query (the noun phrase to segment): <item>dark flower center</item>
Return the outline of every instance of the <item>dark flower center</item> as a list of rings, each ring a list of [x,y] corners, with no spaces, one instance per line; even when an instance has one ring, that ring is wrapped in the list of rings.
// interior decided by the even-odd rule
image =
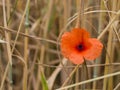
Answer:
[[[83,44],[79,44],[77,47],[77,49],[81,51],[81,50],[85,49],[84,48]]]

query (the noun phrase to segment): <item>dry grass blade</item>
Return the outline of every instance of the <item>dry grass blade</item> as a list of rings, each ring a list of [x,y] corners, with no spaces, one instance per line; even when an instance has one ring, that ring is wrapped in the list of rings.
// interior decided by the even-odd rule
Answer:
[[[103,31],[98,37],[98,39],[102,38],[105,33],[109,30],[109,28],[113,23],[119,15],[120,14],[120,10],[119,12],[118,10],[117,15],[114,16],[106,27]]]
[[[78,85],[80,85],[92,82],[98,80],[110,77],[118,75],[120,75],[120,72],[115,72],[117,73],[114,73],[106,75],[99,77],[88,80],[84,81],[74,84],[64,87],[57,89],[55,90],[62,90],[74,87]]]
[[[42,41],[44,41],[55,44],[59,44],[55,41],[47,39],[34,36],[30,35],[26,35],[26,34],[20,32],[19,35],[26,37],[31,38]],[[16,30],[9,29],[1,26],[0,27],[2,31],[4,29],[9,32],[17,34],[15,33],[17,33]]]
[[[8,43],[6,41],[2,40],[0,40],[0,43]]]

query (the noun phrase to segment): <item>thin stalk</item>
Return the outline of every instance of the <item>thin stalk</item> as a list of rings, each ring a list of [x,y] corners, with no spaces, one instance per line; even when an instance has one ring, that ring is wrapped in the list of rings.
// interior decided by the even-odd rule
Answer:
[[[0,86],[0,90],[3,90],[4,83],[7,76],[8,70],[9,72],[10,61],[8,61],[4,74],[2,78],[2,80]]]
[[[115,30],[116,32],[116,27],[112,24],[110,28],[109,34],[107,48],[107,52],[108,50],[110,57],[111,55],[111,59],[110,61],[107,55],[106,56],[106,62],[111,63],[113,62],[113,53],[114,49],[113,40],[113,33],[114,35],[113,31]],[[104,79],[104,84],[103,89],[106,89],[104,88],[111,90],[113,89],[113,82],[112,84],[113,80],[113,77],[111,77],[107,79]],[[106,74],[112,72],[112,68],[108,67],[105,67],[105,71],[104,74]],[[111,7],[113,11],[116,10],[116,6],[115,8],[116,2],[114,1],[112,5],[114,7]],[[113,13],[111,17],[110,13],[109,12],[108,14],[111,21],[112,17],[114,17]],[[107,10],[108,10],[108,6],[107,5],[104,0],[104,4]],[[110,68],[110,72],[109,70]],[[109,61],[108,62],[108,60],[109,60]]]
[[[12,49],[12,53],[13,53],[16,43],[17,40],[22,26],[23,20],[24,22],[24,17],[28,8],[28,6],[30,2],[30,0],[27,0],[26,6],[24,12],[22,16],[22,18],[20,22],[20,24],[18,28],[17,34],[15,39],[14,42]]]
[[[10,13],[10,17],[8,17],[7,24],[9,24],[15,12],[17,6],[18,0],[15,0],[15,5],[14,5],[12,13]],[[10,0],[8,0],[8,1],[9,1]]]
[[[9,79],[11,82],[9,83],[12,83],[12,75],[11,77],[12,73],[12,68],[11,70],[12,64],[12,58],[11,54],[12,56],[11,51],[10,42],[10,38],[9,33],[5,31],[5,38],[7,43],[6,44],[7,51],[8,61],[9,64],[8,65],[9,68],[6,67],[5,73],[4,74],[4,78],[2,80],[1,87],[0,85],[0,90],[2,90],[5,80],[7,72],[8,71],[9,71],[9,77],[10,75]],[[7,2],[8,7],[7,6],[8,12],[6,16],[5,4],[5,0],[2,0],[3,8],[3,17],[4,27],[7,28],[8,27],[7,22],[7,17],[9,17],[9,11],[10,13],[9,8],[8,10],[9,6],[9,2]],[[13,88],[8,88],[11,89]],[[8,70],[8,69],[9,69],[10,70]]]
[[[120,88],[120,83],[118,83],[113,90],[118,90],[119,86]]]
[[[81,75],[81,81],[84,81],[88,79],[88,70],[87,65],[85,59],[84,60],[84,64],[83,62],[82,66],[81,70],[82,68],[81,73],[82,77]],[[84,83],[81,87],[82,90],[85,90],[85,85]]]
[[[9,86],[9,90],[12,90],[12,86],[11,85],[13,84],[12,73],[12,64],[9,64],[9,69],[8,76],[10,84]],[[8,22],[8,18],[10,18],[10,2],[11,1],[7,0],[7,20]],[[11,39],[10,34],[11,33],[7,33],[9,34],[9,41]],[[7,23],[7,27],[9,27],[9,24]],[[12,56],[11,56],[11,60],[12,60]],[[9,49],[11,50],[11,48]],[[12,53],[10,54],[12,55]],[[11,52],[12,51],[10,51],[10,52]],[[12,62],[12,61],[11,61],[11,62]]]
[[[98,32],[101,32],[103,30],[103,26],[104,22],[103,24],[104,20],[103,22],[105,14],[106,13],[100,13],[99,16],[99,21]],[[94,67],[94,68],[93,72],[94,70],[93,74],[93,78],[96,78],[98,75],[100,68],[101,67]],[[101,0],[100,5],[100,10],[104,10],[105,6],[104,8],[104,4],[102,0]],[[93,88],[91,89],[95,89],[94,90],[98,88],[96,88],[97,86],[97,81],[94,81],[93,84]],[[96,61],[95,59],[95,63],[97,64],[100,63],[99,57]]]
[[[105,64],[107,64],[111,62],[109,59],[109,56],[111,56],[111,48],[112,48],[112,38],[113,38],[112,32],[113,33],[112,30],[109,31],[108,43],[107,43],[107,52],[110,52],[108,54],[106,54],[106,60],[105,60]],[[106,78],[104,79],[104,83],[103,83],[103,90],[109,89],[107,88],[107,84],[108,84],[108,79],[107,79]],[[110,72],[110,68],[107,66],[104,68],[104,75],[105,75]],[[110,55],[108,56],[108,55]],[[113,58],[111,57],[111,58]]]
[[[109,57],[110,55],[111,57],[111,53],[112,43],[111,44],[112,36],[112,31],[110,29],[109,34],[107,46],[107,52],[108,52],[110,53],[106,54],[106,58],[105,63],[106,64],[110,63]],[[107,88],[108,83],[108,79],[106,77],[104,80],[103,86],[103,90],[106,90]],[[110,72],[110,69],[107,65],[104,69],[104,75],[105,75]],[[108,55],[109,55],[109,56],[108,56]]]
[[[67,24],[67,21],[70,15],[70,5],[71,5],[71,0],[67,1],[65,0],[63,1],[63,7],[64,7],[64,16],[63,19],[64,19],[64,22],[63,22],[63,27],[65,27],[66,24]],[[59,53],[58,53],[58,56],[60,60],[60,62],[62,65],[63,66],[63,69],[60,74],[61,74],[61,83],[63,83],[64,81],[69,76],[69,74],[71,72],[71,70],[68,71],[64,68],[65,67],[62,61],[61,61],[61,57],[60,56]],[[60,52],[58,51],[59,50],[59,45],[57,45],[57,52]],[[65,31],[67,28],[64,28]],[[69,65],[69,62],[68,65]],[[58,39],[59,40],[59,39]],[[58,41],[59,42],[59,41]]]
[[[79,71],[81,70],[77,69],[75,75],[76,79],[75,77],[75,83],[78,83],[79,82],[80,72]],[[78,90],[79,88],[79,86],[77,86],[76,85],[75,90]]]
[[[84,0],[77,0],[76,5],[77,3],[77,7],[78,11],[77,9],[78,13],[78,17],[76,22],[76,26],[74,27],[78,28],[81,28],[82,26],[82,22],[84,22],[84,13],[83,15],[84,9]]]
[[[48,32],[48,28],[51,16],[51,14],[53,6],[54,1],[52,0],[49,1],[48,12],[46,13],[47,17],[45,24],[44,33],[43,31],[43,36],[46,40]],[[40,60],[38,62],[43,64],[44,63],[45,55],[45,46],[43,45],[41,45],[40,56]],[[43,68],[39,66],[38,69],[37,81],[38,79],[37,84],[36,86],[37,90],[39,89],[40,77],[40,68],[41,70],[44,74],[44,69]]]
[[[24,40],[24,57],[25,63],[23,75],[23,90],[27,90],[27,86],[28,72],[27,66],[28,58],[28,37],[25,37]],[[28,35],[29,28],[28,30],[29,24],[29,9],[30,1],[27,7],[26,14],[25,24],[26,28],[25,30],[25,34]]]

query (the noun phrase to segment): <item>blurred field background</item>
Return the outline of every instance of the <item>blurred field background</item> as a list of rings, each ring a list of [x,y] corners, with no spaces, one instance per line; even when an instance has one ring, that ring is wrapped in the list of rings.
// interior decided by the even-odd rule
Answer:
[[[81,4],[80,3],[80,0],[0,0],[0,90],[53,90],[57,89],[62,90],[61,87],[63,87],[63,90],[120,90],[120,0],[83,0]],[[71,62],[67,60],[61,55],[60,48],[60,38],[63,32],[68,31],[75,27],[78,14],[78,10],[84,17],[80,20],[83,26],[83,28],[87,29],[90,33],[92,37],[97,38],[103,43],[104,47],[101,56],[94,61],[86,61],[87,65],[83,66],[82,65],[76,70],[74,70],[75,66]],[[64,86],[68,86],[70,89],[64,89]],[[80,5],[81,5],[85,6],[80,10]],[[62,84],[65,82],[65,85]],[[91,79],[91,81],[87,80]]]

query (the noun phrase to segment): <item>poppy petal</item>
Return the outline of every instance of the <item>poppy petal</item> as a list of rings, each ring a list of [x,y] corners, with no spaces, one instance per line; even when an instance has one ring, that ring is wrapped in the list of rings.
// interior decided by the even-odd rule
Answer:
[[[90,37],[89,31],[88,33],[85,29],[79,28],[73,28],[75,29],[71,30],[71,34],[75,37],[78,42],[79,40],[79,44],[81,40],[81,42],[84,41],[88,41],[88,40]]]
[[[77,40],[76,42],[73,36],[72,36],[70,32],[66,32],[62,35],[61,42],[61,46],[60,44],[61,48],[61,51],[64,56],[67,57],[74,51],[75,51],[75,48],[74,48],[77,42]]]
[[[93,60],[100,56],[103,46],[101,42],[98,40],[94,38],[90,38],[89,40],[91,44],[91,45],[90,49],[86,50],[83,54],[84,58],[88,60]]]
[[[72,53],[69,57],[68,59],[73,63],[76,64],[82,64],[84,61],[83,56],[77,53]]]

